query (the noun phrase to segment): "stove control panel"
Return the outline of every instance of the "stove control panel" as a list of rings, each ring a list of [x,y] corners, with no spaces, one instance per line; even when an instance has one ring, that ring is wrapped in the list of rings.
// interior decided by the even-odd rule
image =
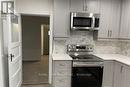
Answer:
[[[67,45],[67,51],[70,52],[93,52],[94,48],[94,46],[90,44],[88,45],[76,45],[72,44],[74,45],[70,44],[72,45]]]

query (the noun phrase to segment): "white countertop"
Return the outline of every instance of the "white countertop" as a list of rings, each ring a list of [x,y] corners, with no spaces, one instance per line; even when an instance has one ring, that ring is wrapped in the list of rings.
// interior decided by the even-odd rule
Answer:
[[[130,66],[130,57],[125,56],[118,54],[93,54],[96,56],[103,59],[104,60],[114,60],[125,64],[129,66]],[[53,60],[66,60],[64,61],[68,60],[72,60],[72,58],[67,54],[52,54]]]
[[[53,60],[72,60],[72,58],[67,54],[52,54]]]
[[[114,60],[125,64],[129,66],[130,66],[130,57],[125,56],[118,54],[93,54],[96,56],[105,60]]]

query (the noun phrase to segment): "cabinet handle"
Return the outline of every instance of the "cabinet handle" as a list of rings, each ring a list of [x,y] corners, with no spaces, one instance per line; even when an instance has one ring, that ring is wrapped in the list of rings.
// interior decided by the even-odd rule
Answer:
[[[10,55],[11,63],[12,61],[14,56],[15,55],[11,54]]]
[[[108,31],[108,38],[109,36],[109,29]]]
[[[63,71],[59,71],[59,74],[64,74],[64,72]]]
[[[83,11],[87,11],[87,9],[86,0],[84,0],[83,3]]]
[[[58,64],[61,66],[65,66],[65,64]]]
[[[122,73],[123,69],[123,66],[121,66],[121,68],[120,72]]]
[[[86,0],[84,0],[84,8],[86,12],[87,10]]]
[[[85,11],[88,11],[88,8],[86,4],[85,9]]]
[[[110,30],[110,37],[112,37],[112,30]]]
[[[83,2],[83,11],[85,11],[85,0]]]
[[[64,82],[64,80],[62,79],[60,80],[58,81],[60,82]]]

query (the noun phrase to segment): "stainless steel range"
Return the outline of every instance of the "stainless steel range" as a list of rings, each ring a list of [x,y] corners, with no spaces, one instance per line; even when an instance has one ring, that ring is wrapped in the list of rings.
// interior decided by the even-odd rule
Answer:
[[[93,55],[94,48],[93,45],[89,44],[90,45],[79,45],[74,44],[70,45],[67,45],[67,52],[73,59],[72,75],[72,87],[101,87],[102,85],[103,69],[103,60]]]

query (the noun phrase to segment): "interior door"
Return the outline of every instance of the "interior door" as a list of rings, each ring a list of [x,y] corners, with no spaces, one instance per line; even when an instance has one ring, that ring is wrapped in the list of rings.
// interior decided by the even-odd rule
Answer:
[[[8,35],[9,35],[8,39],[9,37],[8,42],[8,62],[9,78],[9,87],[20,87],[22,82],[22,52],[21,47],[22,49],[21,44],[21,35],[20,20],[20,16],[18,15],[13,16],[9,15],[8,16],[8,20],[7,18],[8,22],[8,26],[9,24],[8,31]]]

